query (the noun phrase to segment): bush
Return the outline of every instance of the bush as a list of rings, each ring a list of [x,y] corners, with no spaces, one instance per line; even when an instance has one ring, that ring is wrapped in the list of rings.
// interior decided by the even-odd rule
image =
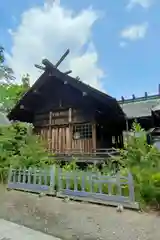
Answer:
[[[134,123],[132,128],[131,135],[128,140],[126,147],[125,145],[125,150],[121,150],[121,159],[123,159],[125,166],[132,174],[134,178],[135,184],[135,188],[136,196],[137,200],[138,200],[146,204],[157,206],[159,207],[160,201],[160,151],[155,147],[148,144],[147,143],[147,139],[145,131],[142,129],[138,123]]]
[[[32,166],[37,167],[42,167],[49,164],[49,165],[53,164],[53,159],[49,158],[47,152],[45,151],[44,144],[39,138],[39,137],[32,134],[32,127],[31,125],[16,123],[14,123],[10,126],[8,126],[0,127],[0,179],[1,181],[6,179],[9,168],[10,167],[16,168],[23,167],[21,168],[25,167],[28,168]]]

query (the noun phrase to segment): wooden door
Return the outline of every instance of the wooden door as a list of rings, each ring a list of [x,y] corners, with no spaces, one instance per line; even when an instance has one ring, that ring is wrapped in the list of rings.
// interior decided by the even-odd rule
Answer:
[[[58,126],[60,127],[56,127],[52,128],[51,142],[51,146],[52,152],[58,152],[62,153],[66,151],[66,149],[69,149],[70,144],[70,140],[69,127],[67,126]]]

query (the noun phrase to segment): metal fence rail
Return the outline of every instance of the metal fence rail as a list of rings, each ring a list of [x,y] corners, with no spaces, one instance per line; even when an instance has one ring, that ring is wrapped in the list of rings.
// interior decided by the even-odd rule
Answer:
[[[109,205],[116,205],[120,203],[124,206],[132,208],[139,208],[138,203],[135,202],[134,185],[132,176],[129,172],[127,176],[121,176],[119,172],[114,176],[103,175],[99,173],[87,172],[75,170],[76,171],[64,171],[64,169],[58,168],[54,166],[49,169],[35,169],[31,168],[27,170],[28,169],[10,169],[8,184],[8,189],[17,189],[26,191],[39,192],[43,192],[61,197],[69,196],[69,198],[74,199],[86,201],[99,203],[103,203]]]

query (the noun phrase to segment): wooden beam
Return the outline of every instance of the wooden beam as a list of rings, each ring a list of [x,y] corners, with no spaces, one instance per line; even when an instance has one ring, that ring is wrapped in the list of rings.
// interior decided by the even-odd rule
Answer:
[[[59,68],[58,67],[63,61],[67,56],[69,54],[70,50],[68,48],[66,51],[55,65],[55,68]]]
[[[145,93],[145,97],[147,100],[148,95],[146,91]]]
[[[44,70],[45,72],[46,68],[40,65],[36,64],[34,64],[35,67],[41,70]]]
[[[39,91],[35,89],[33,92],[34,95],[39,95],[40,97],[41,93],[40,91],[39,93]]]
[[[87,96],[88,95],[87,92],[83,92],[82,94],[83,96]]]
[[[68,122],[71,123],[72,121],[72,108],[69,108],[68,117]]]
[[[68,74],[72,73],[72,70],[69,70],[63,73],[66,75],[70,75]]]
[[[125,100],[123,96],[121,96],[122,103],[123,101],[124,103],[124,99]]]
[[[42,62],[43,66],[44,64],[46,68],[50,70],[54,69],[56,67],[47,59],[43,59]]]
[[[30,112],[31,110],[32,109],[25,107],[22,103],[19,107],[20,110],[24,110]]]
[[[93,146],[92,147],[95,152],[96,149],[96,141],[97,143],[96,138],[96,123],[93,123],[92,126],[92,142]]]
[[[20,107],[20,109],[24,109],[24,105],[21,104]]]

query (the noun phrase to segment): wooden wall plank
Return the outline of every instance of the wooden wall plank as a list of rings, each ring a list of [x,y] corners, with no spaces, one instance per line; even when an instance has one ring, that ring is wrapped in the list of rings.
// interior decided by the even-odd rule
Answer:
[[[93,139],[94,135],[94,133],[92,137],[93,138],[85,139],[79,139],[77,140],[73,139],[72,132],[72,130],[73,128],[71,124],[70,125],[60,126],[53,127],[53,126],[42,128],[40,130],[40,134],[43,140],[47,141],[48,143],[48,150],[51,152],[64,152],[68,151],[85,152],[87,153],[92,152],[92,149],[95,148],[95,139]]]

